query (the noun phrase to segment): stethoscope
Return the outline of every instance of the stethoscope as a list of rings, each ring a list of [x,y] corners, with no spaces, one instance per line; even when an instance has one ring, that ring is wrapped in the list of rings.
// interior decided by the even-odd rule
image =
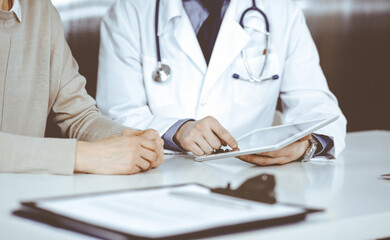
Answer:
[[[270,50],[269,49],[269,44],[270,26],[268,18],[264,12],[256,6],[255,0],[252,0],[252,7],[249,8],[245,10],[241,16],[240,20],[240,24],[243,29],[245,29],[244,23],[244,19],[246,14],[251,11],[255,11],[259,13],[263,16],[265,22],[266,30],[265,36],[266,42],[266,47],[264,50],[263,55],[265,55],[264,61],[259,75],[257,76],[254,74],[249,65],[246,54],[244,49],[241,51],[244,62],[245,67],[250,77],[250,79],[244,78],[239,75],[240,74],[234,73],[232,76],[234,79],[247,81],[252,82],[261,82],[269,80],[275,80],[279,79],[279,75],[274,75],[270,77],[266,78],[263,78],[263,74],[267,64]]]
[[[158,31],[158,26],[159,10],[160,0],[156,0],[155,22],[155,36],[156,44],[157,60],[158,66],[152,74],[152,77],[155,82],[165,82],[169,80],[171,76],[171,70],[169,66],[165,64],[162,63],[161,58],[160,44],[159,40]]]
[[[270,30],[269,21],[265,13],[256,6],[255,0],[252,0],[252,6],[244,11],[240,19],[240,23],[241,27],[245,29],[243,22],[246,14],[252,10],[260,13],[263,17],[265,21],[266,29],[266,47],[264,51],[265,59],[260,73],[257,77],[251,69],[247,60],[245,49],[241,51],[244,61],[245,67],[251,79],[242,78],[239,74],[235,73],[232,76],[234,79],[247,81],[252,82],[261,82],[269,80],[275,80],[279,79],[279,75],[274,75],[267,78],[263,78],[263,74],[267,64],[269,56],[269,36]],[[160,0],[156,0],[155,25],[155,36],[156,44],[157,60],[158,66],[152,74],[152,77],[155,82],[165,82],[169,80],[171,75],[171,70],[169,66],[162,63],[161,58],[160,44],[159,40],[158,31],[158,26],[159,10]]]

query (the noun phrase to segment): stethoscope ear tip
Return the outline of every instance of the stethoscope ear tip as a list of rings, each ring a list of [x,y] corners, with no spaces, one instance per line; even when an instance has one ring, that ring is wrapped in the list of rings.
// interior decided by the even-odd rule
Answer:
[[[279,75],[274,75],[273,74],[272,79],[275,80],[279,79]]]
[[[240,76],[237,74],[235,73],[231,76],[235,79],[240,79]]]

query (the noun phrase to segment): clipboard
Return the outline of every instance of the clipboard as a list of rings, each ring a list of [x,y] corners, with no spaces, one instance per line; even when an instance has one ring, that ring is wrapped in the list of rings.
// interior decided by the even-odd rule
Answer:
[[[323,210],[310,209],[300,206],[284,204],[269,204],[256,202],[244,199],[231,197],[211,192],[213,190],[201,184],[185,184],[141,189],[116,191],[101,193],[49,198],[34,201],[22,202],[20,208],[12,213],[16,216],[36,221],[59,228],[68,230],[103,239],[108,239],[112,240],[119,239],[187,239],[200,238],[264,228],[272,226],[296,222],[304,220],[307,214]],[[87,199],[92,204],[96,201],[113,197],[129,196],[134,198],[141,195],[156,192],[164,193],[168,192],[171,197],[177,197],[177,200],[190,201],[199,205],[199,201],[180,196],[178,197],[171,193],[183,192],[193,193],[198,191],[202,193],[213,194],[212,196],[222,199],[225,203],[226,211],[232,213],[229,204],[233,202],[232,208],[244,207],[249,206],[254,209],[242,210],[245,217],[250,215],[251,217],[244,220],[237,215],[237,221],[226,221],[222,223],[215,222],[209,225],[200,224],[200,226],[191,228],[171,231],[157,231],[152,234],[146,231],[142,232],[132,229],[123,229],[87,220],[83,217],[67,214],[66,210],[59,208],[60,210],[53,208],[57,203],[61,207],[83,199]],[[267,209],[270,213],[274,209],[280,211],[275,215],[263,216],[252,214],[260,209]],[[150,223],[150,231],[157,227]],[[213,201],[214,207],[221,204]],[[209,212],[211,219],[215,212]],[[80,208],[79,212],[86,211]],[[207,209],[206,205],[201,209]],[[158,212],[154,215],[158,216]]]

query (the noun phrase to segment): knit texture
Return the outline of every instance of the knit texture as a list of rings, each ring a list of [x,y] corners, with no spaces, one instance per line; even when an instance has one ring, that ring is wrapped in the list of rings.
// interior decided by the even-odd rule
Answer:
[[[62,24],[58,13],[49,0],[19,0],[21,8],[21,23],[13,12],[0,11],[0,172],[23,172],[65,174],[73,174],[76,145],[75,138],[87,141],[97,140],[113,135],[120,135],[124,128],[103,116],[97,108],[94,99],[88,95],[85,89],[86,79],[78,73],[78,67],[65,40]],[[60,128],[63,135],[71,139],[49,139],[44,137],[47,116],[52,109],[55,114],[55,122]]]

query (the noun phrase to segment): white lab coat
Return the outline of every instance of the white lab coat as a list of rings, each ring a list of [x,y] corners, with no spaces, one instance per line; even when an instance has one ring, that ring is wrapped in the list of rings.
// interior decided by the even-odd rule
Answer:
[[[282,101],[284,122],[296,122],[315,118],[323,114],[337,114],[341,117],[334,123],[318,131],[334,139],[336,147],[328,153],[337,156],[344,147],[344,141],[346,130],[346,120],[338,106],[335,96],[329,91],[326,80],[319,64],[319,56],[306,24],[302,11],[291,0],[257,0],[257,4],[268,16],[270,24],[271,56],[263,76],[269,77],[275,74],[280,76],[279,80],[254,83],[232,79],[233,73],[237,73],[244,77],[248,77],[241,53],[242,48],[246,49],[249,64],[253,70],[259,72],[265,57],[260,53],[264,50],[265,38],[261,32],[265,29],[264,20],[259,13],[252,12],[246,16],[244,30],[239,24],[240,15],[252,4],[250,0],[231,0],[224,17],[209,65],[207,66],[193,28],[181,0],[161,0],[158,32],[160,39],[162,62],[171,66],[172,75],[169,82],[157,83],[152,80],[152,73],[157,65],[154,23],[156,0],[119,0],[108,12],[102,21],[97,96],[98,106],[105,114],[124,125],[141,129],[154,128],[162,134],[178,120],[185,118],[201,119],[209,115],[215,117],[235,138],[256,128],[268,127],[272,124],[278,98]]]

